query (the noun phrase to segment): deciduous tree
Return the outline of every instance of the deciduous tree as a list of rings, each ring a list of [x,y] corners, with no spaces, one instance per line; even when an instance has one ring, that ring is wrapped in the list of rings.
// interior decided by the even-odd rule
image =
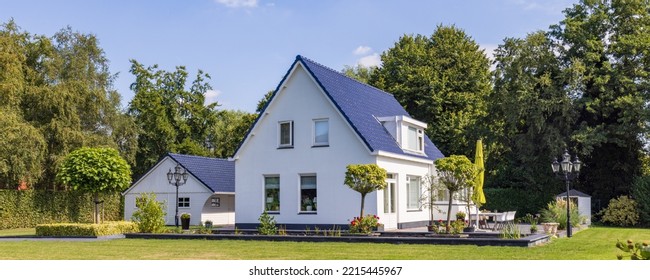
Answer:
[[[385,188],[386,184],[386,171],[382,168],[375,164],[352,164],[347,166],[347,170],[345,176],[344,184],[351,188],[353,190],[361,194],[361,199],[360,218],[363,218],[364,214],[364,210],[365,198],[367,194]]]
[[[131,174],[130,167],[124,159],[120,157],[118,151],[112,148],[91,148],[85,147],[76,150],[67,155],[60,166],[59,170],[56,177],[59,182],[76,190],[88,193],[92,193],[94,197],[95,209],[94,213],[95,217],[95,223],[99,223],[100,219],[98,206],[101,202],[98,195],[102,194],[120,192],[126,189],[131,184]]]

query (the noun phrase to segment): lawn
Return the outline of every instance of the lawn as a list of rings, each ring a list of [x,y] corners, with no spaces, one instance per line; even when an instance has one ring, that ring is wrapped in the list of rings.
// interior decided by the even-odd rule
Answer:
[[[596,227],[577,232],[572,238],[554,239],[551,243],[537,247],[527,248],[483,246],[419,245],[406,245],[355,243],[318,243],[296,242],[242,241],[203,240],[163,240],[123,239],[104,241],[0,241],[0,259],[15,259],[26,260],[49,259],[62,260],[66,259],[121,260],[153,260],[188,259],[241,260],[283,259],[294,260],[342,260],[346,259],[361,260],[482,260],[560,260],[564,259],[579,260],[615,260],[618,252],[614,245],[617,239],[650,240],[650,229],[639,229]],[[1,230],[0,235],[6,235]]]

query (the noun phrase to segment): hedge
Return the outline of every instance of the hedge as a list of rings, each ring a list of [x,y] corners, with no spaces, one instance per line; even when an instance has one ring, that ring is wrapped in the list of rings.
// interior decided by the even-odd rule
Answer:
[[[546,208],[548,202],[553,201],[555,194],[549,193],[548,194],[519,189],[505,188],[487,188],[483,190],[486,197],[486,202],[482,209],[497,210],[500,212],[509,211],[517,211],[516,216],[518,217],[522,217],[529,213],[534,215],[541,212],[539,210]]]
[[[62,223],[93,223],[93,208],[92,195],[73,191],[29,190],[0,190],[0,229],[23,228],[29,228],[34,227],[39,224]],[[109,195],[103,195],[99,198],[104,201],[102,215],[104,221],[119,220],[123,220],[123,200],[120,193]]]
[[[137,226],[134,222],[126,221],[114,221],[98,224],[90,224],[68,223],[46,224],[36,225],[36,235],[39,236],[74,237],[91,237],[115,235],[121,234],[138,232]]]

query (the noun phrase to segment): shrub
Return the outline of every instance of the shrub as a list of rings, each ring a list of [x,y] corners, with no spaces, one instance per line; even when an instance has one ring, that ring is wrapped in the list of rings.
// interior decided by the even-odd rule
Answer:
[[[368,234],[372,232],[379,224],[379,217],[375,215],[367,215],[362,217],[356,217],[350,222],[349,231],[351,233],[355,233]]]
[[[611,199],[606,209],[601,211],[602,217],[601,222],[611,225],[624,227],[631,226],[638,224],[639,218],[639,214],[637,210],[637,205],[636,201],[632,199],[627,196],[620,196],[617,198]]]
[[[152,193],[144,193],[136,198],[136,205],[138,209],[133,214],[132,219],[138,226],[139,232],[146,233],[160,233],[165,231],[165,215],[166,215],[164,203],[156,201],[156,195]]]
[[[500,235],[500,237],[504,239],[518,239],[521,237],[521,233],[518,225],[513,223],[506,223]]]
[[[561,199],[556,200],[548,203],[546,209],[541,210],[541,217],[542,221],[547,222],[555,222],[559,224],[557,228],[561,230],[567,228],[566,201]],[[582,218],[580,216],[578,210],[576,206],[573,202],[570,202],[571,224],[573,226],[578,226]]]
[[[539,210],[545,207],[547,203],[555,200],[551,192],[538,192],[530,189],[498,188],[486,188],[484,191],[486,198],[486,203],[482,209],[497,210],[501,212],[517,209],[517,217],[521,217],[528,213],[533,214],[538,213]]]
[[[627,245],[620,241],[617,241],[616,246],[619,250],[629,254],[629,258],[632,260],[650,260],[650,248],[647,241],[642,243],[640,242],[635,243],[631,240],[627,240]],[[618,260],[623,260],[623,254],[618,254],[617,257]]]
[[[650,225],[650,176],[644,176],[636,178],[632,186],[631,193],[633,199],[637,202],[640,222],[641,223],[647,226]]]
[[[278,231],[274,217],[270,216],[266,211],[264,211],[259,218],[260,224],[258,227],[258,233],[262,235],[276,235]]]
[[[100,224],[91,224],[69,223],[46,224],[36,225],[36,235],[39,236],[75,237],[92,237],[114,235],[128,233],[137,232],[137,226],[135,223],[126,221],[118,221],[114,222],[107,222]]]

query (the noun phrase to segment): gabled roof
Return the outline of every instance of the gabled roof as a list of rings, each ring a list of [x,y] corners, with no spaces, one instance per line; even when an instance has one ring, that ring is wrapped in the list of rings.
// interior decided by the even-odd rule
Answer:
[[[283,78],[260,114],[235,152],[235,156],[250,134],[250,133],[275,97],[279,89],[292,72],[297,63],[301,63],[328,97],[371,152],[383,151],[395,154],[434,160],[444,156],[425,134],[424,145],[424,151],[426,155],[421,155],[404,152],[397,142],[377,119],[381,117],[400,116],[406,116],[411,117],[392,95],[379,89],[360,82],[332,69],[299,55],[296,59]]]
[[[235,192],[235,167],[234,162],[224,159],[187,155],[168,153],[168,156],[178,163],[203,184],[214,192]]]
[[[591,196],[581,192],[574,189],[570,189],[572,190],[569,190],[569,196],[572,197],[591,197]],[[563,192],[563,193],[557,195],[556,197],[566,197],[567,192]]]

